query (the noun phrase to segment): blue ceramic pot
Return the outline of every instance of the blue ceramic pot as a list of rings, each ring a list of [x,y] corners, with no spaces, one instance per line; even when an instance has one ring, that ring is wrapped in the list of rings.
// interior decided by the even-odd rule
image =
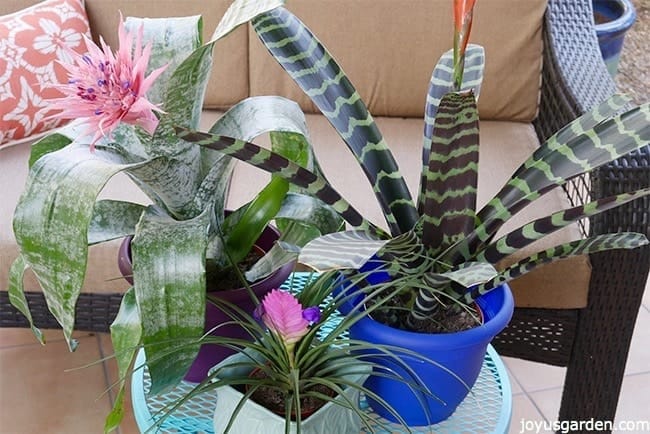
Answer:
[[[593,0],[595,27],[601,53],[609,71],[612,76],[616,75],[619,60],[623,45],[625,34],[636,20],[636,12],[631,0]]]
[[[408,354],[399,354],[399,358],[415,373],[421,382],[436,398],[399,380],[372,374],[364,385],[382,398],[411,426],[429,425],[447,419],[466,396],[478,377],[489,342],[510,322],[514,307],[514,301],[509,287],[505,284],[476,299],[485,323],[478,327],[460,332],[444,334],[425,334],[395,329],[366,317],[354,324],[349,331],[351,338],[381,345],[388,345],[403,348],[424,357],[415,357]],[[372,357],[373,352],[368,351],[370,361],[385,367],[385,373],[407,379],[414,378],[403,365],[386,357]],[[381,416],[393,422],[397,421],[394,415],[378,401],[368,398],[369,405]],[[345,301],[340,310],[345,315],[357,308],[363,297]],[[437,364],[426,362],[423,358],[431,360]]]

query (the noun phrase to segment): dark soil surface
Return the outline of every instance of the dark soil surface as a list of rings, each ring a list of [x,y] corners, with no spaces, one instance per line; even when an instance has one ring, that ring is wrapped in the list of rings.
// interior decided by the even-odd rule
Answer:
[[[277,414],[283,417],[286,415],[285,394],[276,388],[261,386],[250,396],[254,401]],[[303,419],[312,414],[321,407],[326,404],[327,401],[313,397],[305,397],[301,399],[301,410]],[[318,385],[312,390],[327,395],[334,396],[334,392],[330,389],[322,385]],[[250,377],[255,378],[265,378],[265,373],[261,370],[251,372]],[[295,420],[294,416],[291,420]]]
[[[218,270],[209,263],[206,263],[206,284],[208,293],[209,292],[229,290],[244,287],[238,275],[232,267],[222,270]],[[242,275],[254,265],[263,255],[263,251],[256,246],[255,245],[252,251],[237,265]]]

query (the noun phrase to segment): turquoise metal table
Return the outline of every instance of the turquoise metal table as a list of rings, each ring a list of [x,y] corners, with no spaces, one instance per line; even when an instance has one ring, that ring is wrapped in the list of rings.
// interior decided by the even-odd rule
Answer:
[[[500,358],[494,349],[489,345],[479,377],[471,392],[449,419],[438,424],[427,427],[411,427],[412,433],[446,433],[450,434],[467,433],[486,434],[490,433],[501,434],[508,432],[512,410],[511,390],[507,372]],[[154,396],[148,395],[150,381],[146,369],[140,369],[133,372],[131,388],[133,409],[136,421],[141,432],[146,432],[155,422],[164,408],[178,400],[193,388],[195,384],[183,382],[174,389],[162,395]],[[217,391],[210,391],[194,398],[165,419],[160,428],[155,433],[175,433],[210,434],[214,433],[212,423],[213,414],[218,396]],[[399,425],[388,425],[390,429],[380,427],[379,416],[374,415],[362,396],[360,406],[378,421],[372,423],[374,431],[378,433],[400,433],[404,429]],[[302,287],[309,277],[309,273],[295,273],[289,280],[292,288]],[[142,350],[134,366],[141,366],[145,360]],[[364,428],[361,433],[373,432]],[[285,283],[287,290],[290,283]]]

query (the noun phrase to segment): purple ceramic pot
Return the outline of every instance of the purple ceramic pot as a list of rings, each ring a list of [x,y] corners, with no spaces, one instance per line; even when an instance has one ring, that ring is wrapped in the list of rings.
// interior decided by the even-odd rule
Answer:
[[[209,369],[227,357],[235,353],[234,350],[217,345],[202,345],[197,356],[184,379],[191,382],[200,382],[207,377]],[[242,339],[250,339],[250,335],[246,332],[244,328],[236,324],[231,324],[215,327],[232,320],[229,316],[209,301],[206,305],[206,312],[205,331],[214,330],[211,334],[218,336],[224,336]],[[252,284],[251,288],[260,300],[271,289],[278,288],[286,280],[293,269],[294,263],[288,263],[267,277]],[[212,292],[210,296],[215,297],[236,305],[252,315],[255,306],[254,302],[250,297],[247,290],[243,287],[225,291]],[[118,265],[121,273],[129,283],[133,285],[131,254],[130,248],[132,237],[130,236],[125,238],[120,247],[118,255]],[[255,244],[266,253],[279,237],[279,232],[272,225],[267,227]]]

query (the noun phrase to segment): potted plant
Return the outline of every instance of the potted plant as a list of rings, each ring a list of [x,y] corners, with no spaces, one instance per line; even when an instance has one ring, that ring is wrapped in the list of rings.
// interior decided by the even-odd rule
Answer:
[[[59,117],[79,119],[68,127],[43,139],[33,146],[28,182],[15,211],[13,223],[20,254],[12,268],[9,289],[13,304],[31,320],[23,292],[22,275],[30,267],[38,278],[51,311],[61,325],[71,351],[77,346],[71,336],[74,325],[75,304],[83,284],[89,245],[132,235],[133,287],[125,294],[121,315],[111,331],[121,373],[126,372],[138,343],[145,345],[154,394],[178,382],[185,375],[200,349],[198,344],[173,350],[182,341],[203,336],[208,282],[221,279],[222,270],[237,267],[273,217],[290,233],[291,242],[304,243],[309,237],[338,228],[340,218],[312,198],[290,190],[288,182],[275,176],[253,201],[227,215],[224,206],[233,167],[233,159],[177,139],[173,126],[197,127],[212,60],[212,46],[242,20],[246,20],[264,10],[252,2],[246,13],[225,16],[209,42],[202,43],[200,17],[146,20],[129,18],[119,29],[120,49],[114,53],[103,41],[97,46],[87,39],[88,53],[65,65],[71,80],[59,86],[65,96],[51,105]],[[318,170],[310,150],[304,118],[297,105],[283,98],[250,98],[235,106],[213,125],[211,130],[249,140],[270,131],[273,148],[303,166]],[[150,206],[96,198],[107,181],[119,172],[126,173],[153,201]],[[282,282],[291,268],[290,259],[271,250],[247,275],[252,282],[281,267],[284,274],[275,279]],[[170,35],[144,44],[146,35]],[[255,299],[253,293],[243,288],[244,297]],[[116,404],[116,416],[121,406],[122,391]],[[32,328],[41,341],[40,330]]]
[[[244,434],[256,432],[281,433],[320,433],[324,432],[357,433],[362,425],[383,424],[375,416],[359,409],[360,394],[382,400],[363,385],[375,362],[363,360],[365,351],[371,347],[409,372],[409,368],[394,354],[389,346],[375,345],[349,338],[347,332],[352,325],[368,314],[363,311],[340,318],[338,310],[345,297],[329,297],[333,286],[338,284],[335,272],[309,278],[304,288],[299,291],[272,290],[260,302],[251,316],[236,305],[220,299],[214,300],[232,319],[242,325],[255,338],[251,340],[205,335],[203,344],[234,347],[237,352],[216,365],[211,371],[209,377],[168,408],[151,429],[164,423],[164,418],[193,396],[216,388],[218,396],[214,415],[214,429],[216,433]],[[393,376],[397,380],[415,387],[414,382]],[[416,354],[411,355],[425,363],[430,362]],[[404,423],[399,414],[394,414],[397,420]]]
[[[372,298],[352,299],[356,288],[383,286],[385,290],[400,293],[392,302],[392,307],[363,320],[376,323],[379,316],[398,334],[419,331],[413,340],[427,340],[432,324],[449,315],[467,317],[478,316],[474,301],[483,309],[485,327],[491,315],[487,299],[498,301],[505,309],[505,313],[493,315],[503,319],[499,327],[505,327],[511,311],[511,297],[505,283],[539,266],[574,255],[619,248],[633,248],[649,243],[643,234],[617,233],[579,240],[541,251],[508,267],[496,269],[497,262],[546,235],[572,223],[650,193],[649,188],[604,199],[543,216],[497,239],[495,235],[510,216],[550,189],[564,185],[570,179],[648,144],[650,133],[650,108],[647,104],[619,113],[630,101],[617,94],[556,133],[538,148],[482,210],[476,210],[476,185],[478,157],[478,116],[476,105],[484,59],[482,47],[467,45],[474,1],[455,1],[454,49],[442,56],[433,72],[427,100],[421,188],[415,205],[393,158],[374,121],[352,85],[334,59],[298,18],[282,6],[253,18],[253,28],[267,48],[329,120],[358,159],[376,193],[390,230],[390,234],[367,221],[318,174],[304,170],[252,143],[213,134],[177,129],[179,137],[246,161],[296,183],[335,208],[355,230],[327,235],[308,244],[300,253],[300,260],[320,270],[335,269],[374,271],[366,283],[348,287],[350,297],[346,313],[373,306]],[[402,414],[409,424],[430,423],[449,415],[477,376],[476,358],[482,359],[489,336],[471,357],[445,346],[442,353],[470,361],[468,368],[461,368],[463,382],[458,381],[461,391],[445,401],[445,410],[439,413],[433,402],[415,392],[408,396],[392,392],[382,396],[393,406],[413,410]],[[311,74],[291,74],[295,67],[291,59],[300,59],[300,68]],[[362,338],[372,340],[381,332],[374,330]],[[384,382],[380,375],[371,377],[368,384]],[[361,321],[350,329],[352,334],[360,327]],[[443,336],[443,340],[460,340],[456,337]],[[307,92],[311,89],[324,89],[328,92]],[[476,334],[471,329],[459,333]],[[439,391],[433,383],[430,390]]]
[[[592,2],[594,13],[595,28],[601,53],[610,75],[615,76],[618,68],[619,59],[623,46],[625,36],[636,20],[636,11],[634,5],[631,0],[593,0]]]

